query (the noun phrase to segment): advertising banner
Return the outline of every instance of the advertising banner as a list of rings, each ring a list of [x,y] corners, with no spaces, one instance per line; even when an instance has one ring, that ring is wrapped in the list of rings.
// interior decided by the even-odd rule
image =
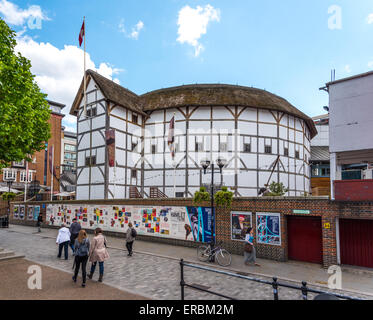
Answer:
[[[34,211],[33,220],[36,221],[37,221],[40,213],[40,206],[34,206]]]
[[[115,165],[115,130],[113,129],[109,129],[111,130],[106,130],[105,134],[106,136],[106,142],[108,153],[108,159],[109,167],[114,167]]]
[[[19,219],[24,220],[25,216],[25,207],[24,205],[20,205],[19,208]]]
[[[27,220],[33,220],[34,216],[33,217],[34,213],[34,206],[28,206],[27,209]]]
[[[15,219],[19,219],[19,205],[14,205],[13,214],[13,218]]]
[[[245,231],[250,227],[252,227],[252,213],[250,212],[231,212],[231,239],[233,240],[244,241],[245,239]]]
[[[48,205],[47,212],[47,222],[52,225],[60,225],[63,223],[68,226],[72,223],[72,219],[76,217],[83,229],[94,229],[98,227],[108,231],[121,232],[125,233],[128,228],[128,223],[131,222],[140,235],[147,235],[192,241],[211,242],[211,209],[199,207],[167,207],[157,206],[151,207],[115,205],[83,205],[79,206],[65,205]]]
[[[256,213],[257,229],[257,243],[272,245],[281,245],[281,234],[280,225],[281,217],[280,213]]]

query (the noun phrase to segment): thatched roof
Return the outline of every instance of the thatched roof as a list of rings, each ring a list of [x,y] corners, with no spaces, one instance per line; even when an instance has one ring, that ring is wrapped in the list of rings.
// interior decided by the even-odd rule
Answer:
[[[87,79],[92,78],[98,86],[101,92],[107,100],[136,112],[140,114],[146,115],[141,109],[138,95],[123,87],[119,85],[113,81],[107,78],[92,70],[86,70]],[[83,86],[84,81],[82,80],[81,86],[75,99],[71,109],[70,114],[75,114],[78,107],[83,96]]]
[[[278,111],[293,115],[306,121],[312,137],[314,137],[317,133],[313,120],[284,99],[267,91],[259,89],[234,85],[216,84],[196,84],[194,85],[186,85],[153,91],[140,96],[142,107],[144,111],[151,111],[159,109],[172,108],[186,106],[241,106],[258,108]]]
[[[144,115],[148,112],[170,108],[189,106],[240,106],[258,108],[279,111],[295,116],[304,120],[307,123],[312,139],[317,133],[313,120],[284,99],[267,91],[255,88],[234,85],[214,84],[203,84],[187,85],[157,90],[139,96],[95,72],[91,70],[87,70],[87,75],[93,78],[99,87],[106,99],[134,111]],[[75,115],[75,111],[80,102],[82,92],[83,82],[71,109],[70,113]]]

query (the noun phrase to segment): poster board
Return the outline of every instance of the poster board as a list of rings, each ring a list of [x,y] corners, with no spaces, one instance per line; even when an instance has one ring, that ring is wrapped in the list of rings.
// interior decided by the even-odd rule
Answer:
[[[19,219],[19,205],[14,205],[13,212],[13,218],[15,219]]]
[[[231,214],[231,239],[233,240],[240,241],[244,241],[245,237],[241,235],[242,230],[247,228],[252,227],[252,213],[250,212],[246,212],[232,211]]]
[[[34,218],[34,206],[27,206],[27,220],[33,220]]]
[[[138,234],[193,241],[207,242],[211,242],[211,209],[200,207],[179,207],[116,205],[60,205],[48,205],[47,212],[46,222],[50,224],[60,226],[63,222],[67,227],[71,224],[73,218],[77,218],[83,229],[89,229],[93,230],[99,227],[104,230],[123,233],[127,232],[129,221],[133,224]]]
[[[33,220],[36,221],[37,221],[40,213],[40,206],[34,206],[34,211]]]
[[[24,220],[25,216],[25,207],[24,205],[20,205],[19,208],[19,219]]]
[[[256,213],[257,233],[257,243],[271,245],[281,246],[281,213],[262,213],[258,212]]]

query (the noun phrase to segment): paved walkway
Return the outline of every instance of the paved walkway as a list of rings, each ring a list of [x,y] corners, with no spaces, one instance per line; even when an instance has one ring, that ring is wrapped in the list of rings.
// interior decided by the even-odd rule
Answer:
[[[144,296],[159,299],[180,299],[180,275],[179,258],[192,262],[198,262],[195,249],[141,241],[135,241],[135,255],[129,259],[124,250],[124,239],[111,237],[107,237],[111,258],[105,265],[105,273],[104,282],[121,289]],[[36,234],[36,228],[15,225],[11,225],[9,229],[0,229],[0,242],[2,246],[26,255],[28,259],[47,265],[65,270],[71,270],[72,261],[57,260],[55,240],[57,229],[43,229],[41,234]],[[319,287],[319,289],[330,291],[326,286],[328,276],[327,271],[317,265],[292,262],[282,263],[262,259],[258,260],[262,267],[248,267],[243,265],[241,256],[233,255],[232,265],[227,269],[236,272],[243,272],[256,277],[268,280],[267,276],[275,276],[287,282],[304,280]],[[269,286],[225,276],[209,272],[186,268],[186,281],[207,287],[214,291],[233,296],[239,299],[273,299],[272,288]],[[351,273],[343,273],[343,289],[348,291],[343,293],[373,300],[373,280],[371,276]],[[284,288],[279,288],[280,299],[300,299],[302,294],[298,291]],[[186,299],[213,299],[216,297],[190,289],[186,289]],[[219,268],[216,264],[208,264],[212,267]],[[357,294],[358,292],[366,295]]]
[[[41,289],[30,289],[27,282],[32,275],[27,273],[29,267],[35,265],[35,262],[24,259],[14,259],[0,262],[1,285],[0,288],[0,300],[140,300],[147,299],[141,296],[132,294],[95,281],[88,281],[85,288],[81,288],[81,278],[79,277],[75,285],[69,273],[41,265],[40,266],[42,274],[41,282],[42,286]]]

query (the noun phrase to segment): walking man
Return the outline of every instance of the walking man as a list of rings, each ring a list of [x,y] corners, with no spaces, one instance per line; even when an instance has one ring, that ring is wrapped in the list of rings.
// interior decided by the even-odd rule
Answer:
[[[128,229],[126,235],[126,247],[128,251],[128,256],[132,256],[133,250],[133,245],[135,238],[137,235],[137,233],[131,222],[129,222],[128,225]]]
[[[68,260],[68,249],[71,235],[69,230],[63,223],[60,228],[58,234],[56,241],[56,243],[59,247],[58,250],[58,258],[61,258],[62,253],[62,249],[64,249],[65,260]]]
[[[40,212],[37,220],[38,233],[39,232],[40,234],[41,230],[41,225],[43,221],[42,215]]]
[[[70,246],[73,252],[74,252],[74,247],[75,241],[77,238],[81,229],[81,226],[79,222],[78,223],[76,218],[75,218],[72,220],[73,222],[70,227],[70,235],[71,233],[70,242]]]

